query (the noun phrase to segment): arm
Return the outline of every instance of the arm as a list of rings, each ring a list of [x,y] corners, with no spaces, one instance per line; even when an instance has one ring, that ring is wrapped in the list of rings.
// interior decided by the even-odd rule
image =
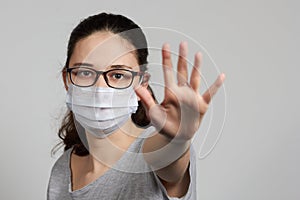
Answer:
[[[149,92],[145,87],[137,87],[135,91],[145,106],[152,125],[156,128],[156,133],[145,140],[143,147],[143,151],[146,162],[147,161],[158,176],[168,192],[169,196],[175,196],[180,197],[184,195],[188,189],[190,179],[188,171],[189,161],[189,149],[191,140],[198,129],[204,115],[208,109],[208,105],[214,95],[222,84],[225,77],[222,73],[217,79],[203,95],[199,94],[200,80],[200,64],[202,57],[199,52],[195,56],[194,64],[189,83],[188,83],[187,60],[186,62],[187,50],[187,43],[181,43],[180,45],[177,69],[177,84],[174,78],[169,45],[165,44],[162,50],[163,69],[165,86],[164,99],[160,105],[156,103]]]
[[[190,152],[189,148],[190,146],[190,142],[182,143],[172,143],[172,141],[164,136],[156,133],[154,136],[146,139],[143,146],[143,153],[147,154],[147,152],[155,152],[169,144],[170,148],[166,149],[165,152],[159,152],[155,155],[149,156],[150,157],[145,156],[145,160],[154,168],[157,169],[155,172],[160,179],[167,191],[169,196],[173,196],[180,197],[184,196],[188,190],[188,188],[190,181],[189,171],[188,169],[190,161]],[[170,158],[169,154],[176,155],[176,157]]]

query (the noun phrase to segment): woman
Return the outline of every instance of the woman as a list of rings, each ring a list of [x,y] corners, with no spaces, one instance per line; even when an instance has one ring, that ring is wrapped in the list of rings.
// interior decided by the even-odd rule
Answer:
[[[64,200],[75,199],[196,199],[196,189],[195,156],[190,141],[199,127],[211,99],[223,82],[225,77],[222,73],[212,86],[202,96],[198,93],[200,84],[200,71],[201,53],[196,53],[194,64],[189,83],[188,81],[186,56],[187,52],[187,45],[184,41],[180,44],[177,71],[177,84],[173,74],[169,44],[162,45],[162,60],[165,83],[165,95],[162,103],[158,104],[148,84],[147,61],[148,52],[146,39],[141,29],[134,22],[123,16],[103,13],[97,15],[91,16],[81,22],[72,32],[69,40],[66,63],[62,71],[63,78],[67,92],[66,102],[69,109],[59,131],[59,137],[63,140],[65,152],[57,161],[53,167],[49,182],[47,198]]]

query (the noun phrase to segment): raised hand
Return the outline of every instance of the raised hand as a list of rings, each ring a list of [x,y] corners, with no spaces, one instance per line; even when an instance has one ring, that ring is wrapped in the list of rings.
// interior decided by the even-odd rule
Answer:
[[[225,78],[225,74],[220,74],[216,80],[202,96],[199,92],[201,79],[200,78],[200,67],[202,59],[201,52],[195,53],[194,64],[190,78],[190,82],[188,79],[187,60],[187,42],[181,42],[179,49],[179,55],[177,67],[177,82],[174,76],[171,58],[170,48],[168,44],[164,44],[162,50],[162,60],[165,86],[164,99],[160,105],[156,103],[147,89],[143,87],[136,88],[136,92],[146,107],[148,112],[148,115],[151,120],[152,125],[156,127],[157,131],[161,134],[171,139],[186,140],[190,140],[199,128],[202,119],[208,108],[210,102],[212,98],[216,93],[222,84]]]

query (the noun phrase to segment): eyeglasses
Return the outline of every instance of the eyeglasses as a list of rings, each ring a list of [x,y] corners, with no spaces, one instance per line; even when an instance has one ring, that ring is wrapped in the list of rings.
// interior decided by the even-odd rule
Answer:
[[[119,69],[119,68],[107,70],[108,71],[98,71],[94,69],[86,67],[71,67],[73,68],[68,68],[65,70],[69,73],[71,82],[75,85],[81,87],[89,87],[95,84],[100,76],[101,75],[103,75],[105,81],[108,86],[112,88],[119,89],[125,89],[131,86],[135,76],[140,76],[138,81],[141,81],[141,79],[144,73],[142,72],[138,72],[132,71],[125,69]]]

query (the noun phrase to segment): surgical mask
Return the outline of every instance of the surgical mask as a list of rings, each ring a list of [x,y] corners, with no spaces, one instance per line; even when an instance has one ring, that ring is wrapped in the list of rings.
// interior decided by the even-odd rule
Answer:
[[[88,88],[78,87],[70,84],[67,94],[66,103],[68,108],[72,111],[77,122],[86,130],[93,135],[98,138],[102,138],[106,137],[114,132],[123,125],[130,118],[131,114],[136,112],[138,106],[138,102],[137,97],[132,87],[120,90],[121,89],[86,87]]]

